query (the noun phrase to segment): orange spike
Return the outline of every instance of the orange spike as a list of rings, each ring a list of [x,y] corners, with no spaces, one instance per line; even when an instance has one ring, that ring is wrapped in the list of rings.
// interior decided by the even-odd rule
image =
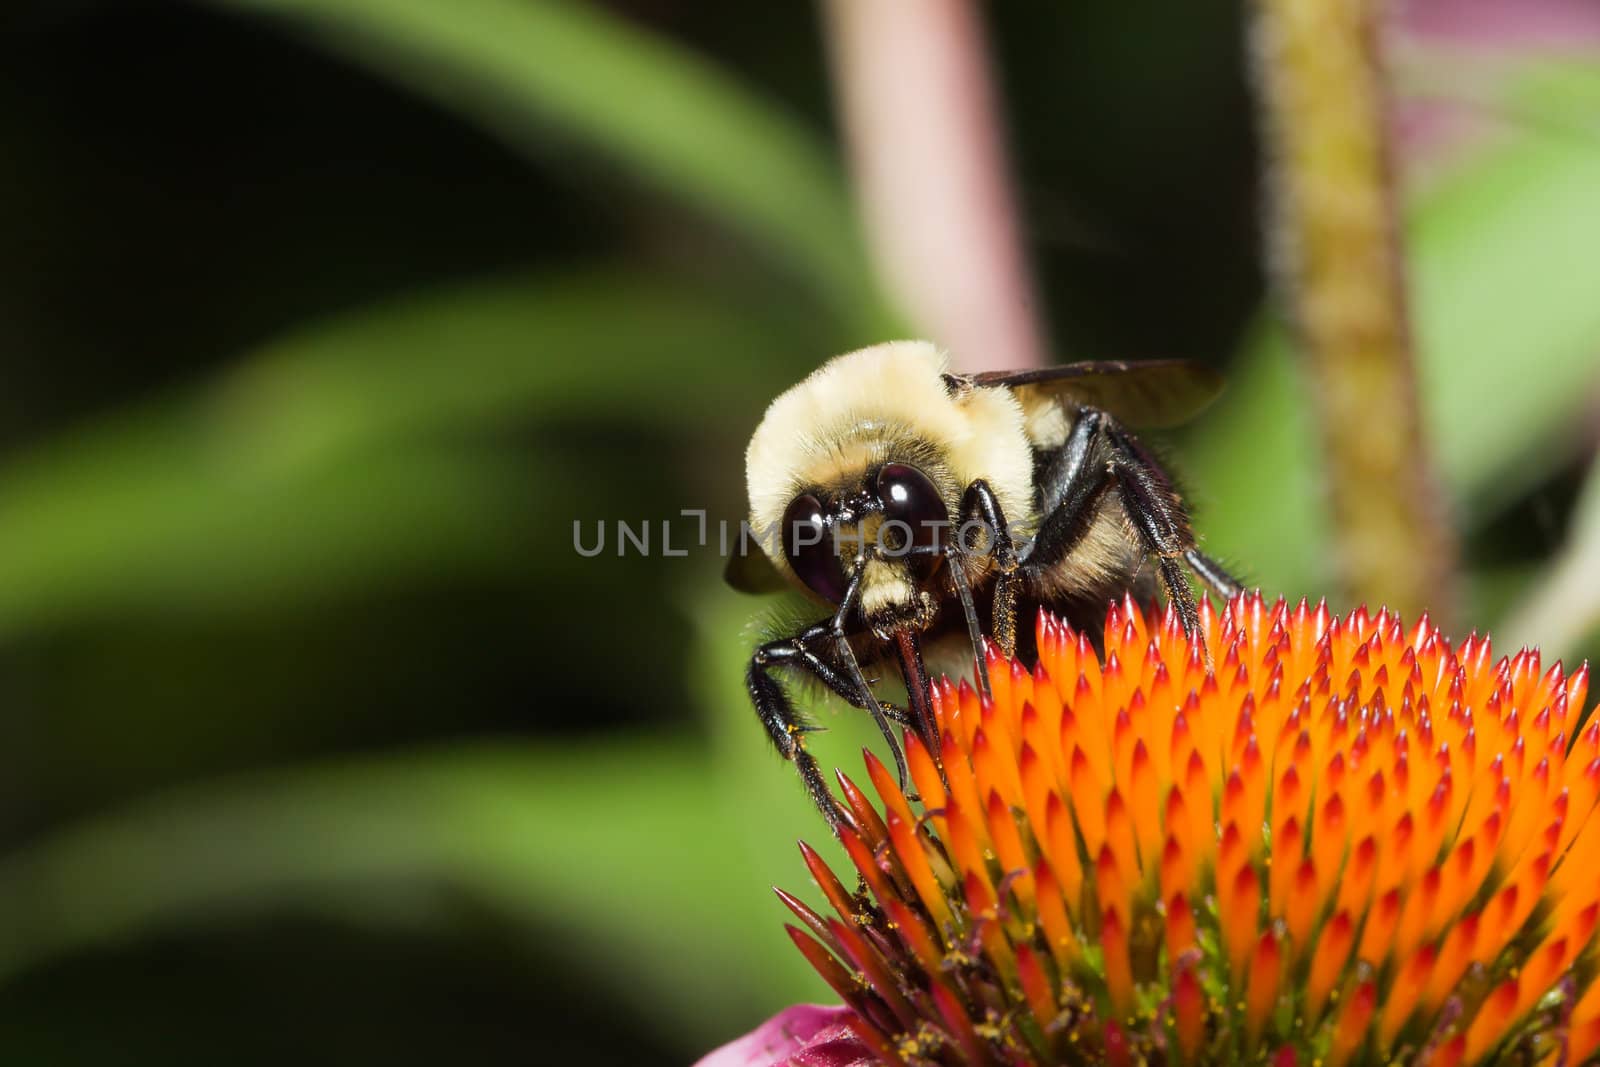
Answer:
[[[1344,865],[1344,855],[1347,843],[1343,800],[1339,792],[1334,792],[1320,807],[1312,836],[1312,858],[1317,869],[1331,879]],[[1326,892],[1332,888],[1331,884],[1322,887],[1320,892]],[[1375,860],[1375,852],[1368,860]],[[1359,854],[1351,859],[1359,858]]]
[[[1198,1057],[1205,1035],[1206,998],[1193,966],[1181,969],[1174,982],[1173,999],[1174,1023],[1178,1044],[1186,1061],[1191,1061]]]
[[[986,880],[969,873],[963,879],[964,896],[979,940],[990,961],[1001,974],[1015,978],[1015,963],[1010,944],[1002,927],[998,902],[992,888]]]
[[[944,889],[935,876],[929,861],[924,840],[920,838],[912,821],[891,810],[888,816],[888,826],[891,843],[919,899],[941,929],[951,924],[951,914]]]
[[[898,938],[916,958],[923,968],[935,973],[940,967],[943,957],[942,951],[921,917],[909,906],[899,899],[892,899],[884,905]]]
[[[1026,1000],[1040,1028],[1047,1029],[1057,1015],[1056,1003],[1049,979],[1035,954],[1025,943],[1017,946],[1016,957],[1019,976]]]
[[[882,957],[861,935],[857,930],[836,919],[828,919],[829,929],[835,940],[844,950],[847,960],[859,970],[870,986],[883,1000],[903,1027],[913,1026],[917,1017]]]
[[[1058,966],[1064,970],[1078,956],[1078,947],[1060,883],[1048,862],[1041,858],[1033,868],[1037,891],[1037,912],[1039,921]]]
[[[1274,819],[1281,821],[1288,817],[1293,817],[1299,820],[1307,817],[1303,806],[1306,800],[1299,770],[1292,761],[1284,770],[1273,793],[1273,803]]]
[[[1075,748],[1069,761],[1070,793],[1073,815],[1091,856],[1097,854],[1106,837],[1105,811],[1106,795],[1104,783],[1096,773],[1083,748]]]
[[[785,924],[785,931],[804,957],[824,980],[842,999],[860,1012],[863,999],[862,990],[851,973],[820,943],[805,932],[790,924]],[[833,939],[830,931],[827,938]]]
[[[1014,676],[1011,670],[1012,663],[999,656],[998,648],[991,643],[985,642],[985,650],[993,703],[979,705],[980,722],[992,728],[995,720],[991,717],[995,709],[1001,709],[1003,714],[1009,714],[1009,710],[1013,705],[1014,694],[1012,688]]]
[[[855,832],[847,829],[840,832],[839,838],[853,864],[871,891],[873,896],[880,904],[898,896],[880,865],[872,848]]]
[[[1177,969],[1180,958],[1199,943],[1193,910],[1186,896],[1180,893],[1169,897],[1166,904],[1165,929],[1165,940],[1170,967]]]
[[[934,983],[931,989],[931,996],[945,1028],[955,1039],[966,1063],[981,1064],[990,1062],[986,1043],[979,1038],[974,1029],[965,1007],[955,993],[942,983]]]
[[[1141,738],[1134,745],[1128,797],[1136,839],[1142,863],[1147,871],[1153,870],[1162,843],[1160,809],[1160,790],[1149,749]]]
[[[887,831],[885,824],[862,790],[841,770],[836,769],[835,776],[850,812],[855,829],[869,849],[876,849],[886,841]]]
[[[949,788],[944,806],[946,811],[958,805],[968,811],[981,811],[976,779],[966,754],[959,746],[954,731],[944,733],[942,761]]]
[[[887,812],[895,812],[907,819],[911,818],[909,805],[898,784],[897,780],[870,749],[864,749],[863,754],[869,777]],[[914,735],[908,733],[906,736],[908,747]]]
[[[1393,943],[1393,935],[1399,919],[1401,904],[1401,897],[1399,889],[1392,889],[1378,897],[1368,914],[1358,953],[1359,957],[1377,967],[1389,956]]]
[[[945,789],[938,768],[928,750],[915,733],[908,733],[905,738],[904,751],[913,781],[921,798],[922,807],[926,811],[935,811],[945,806]]]
[[[1114,1014],[1120,1018],[1130,1015],[1133,1005],[1133,982],[1129,952],[1128,934],[1116,909],[1107,907],[1102,916],[1100,936],[1104,957],[1105,979]]]
[[[1378,843],[1369,835],[1356,844],[1340,882],[1336,907],[1358,915],[1365,910],[1373,889],[1377,865]],[[1316,861],[1319,870],[1324,870],[1323,849],[1314,845],[1317,854]]]
[[[1250,809],[1248,790],[1242,775],[1236,769],[1230,773],[1223,787],[1220,809],[1220,820],[1225,827],[1234,826],[1239,829],[1244,850],[1248,853],[1253,852],[1261,836],[1260,821]]]
[[[953,714],[948,723],[941,723],[941,731],[948,734],[959,750],[970,751],[973,734],[981,722],[981,699],[966,679],[962,679],[957,688],[957,697],[952,706]],[[991,682],[995,672],[991,671]]]
[[[969,817],[965,808],[952,795],[946,809],[946,821],[948,828],[946,843],[953,859],[963,876],[978,877],[987,887],[989,879],[983,853],[973,819]]]
[[[1307,1018],[1311,1023],[1318,1020],[1329,995],[1343,971],[1353,942],[1355,928],[1350,912],[1339,911],[1326,923],[1318,940],[1310,946],[1312,961],[1306,984]]]
[[[1121,871],[1116,857],[1110,845],[1104,845],[1097,857],[1095,867],[1095,887],[1097,899],[1103,911],[1116,911],[1131,921],[1132,904],[1126,875]]]
[[[1518,997],[1507,1021],[1513,1022],[1526,1014],[1543,995],[1550,990],[1566,965],[1567,947],[1564,939],[1554,938],[1543,943],[1533,952],[1518,978]]]
[[[1214,798],[1203,760],[1197,751],[1191,750],[1186,766],[1183,790],[1183,801],[1192,823],[1187,845],[1192,852],[1196,869],[1205,865],[1215,853],[1219,836],[1214,821],[1215,813]]]
[[[1329,1062],[1332,1067],[1342,1067],[1363,1042],[1376,1005],[1377,993],[1375,985],[1370,979],[1359,984],[1344,1004],[1340,1012],[1329,1051]]]
[[[1045,839],[1048,843],[1047,853],[1064,897],[1075,914],[1078,909],[1078,897],[1082,879],[1082,869],[1079,858],[1077,838],[1071,819],[1059,794],[1051,793],[1046,803]]]
[[[1194,868],[1187,849],[1176,835],[1168,835],[1162,854],[1158,883],[1163,898],[1170,898],[1174,895],[1186,892],[1194,880]]]
[[[1485,1000],[1465,1035],[1464,1059],[1468,1062],[1478,1062],[1503,1035],[1513,1020],[1510,1016],[1518,1000],[1518,980],[1514,978],[1502,982]]]
[[[1023,806],[1026,816],[1026,823],[1040,848],[1048,854],[1050,844],[1045,838],[1049,800],[1054,791],[1054,781],[1044,759],[1038,755],[1031,742],[1024,741],[1018,759],[1018,767],[1022,790]]]
[[[1594,1052],[1600,1049],[1600,981],[1592,983],[1586,993],[1579,998],[1573,1009],[1566,1050],[1568,1063],[1585,1063]]]
[[[1297,954],[1303,954],[1311,947],[1310,936],[1314,923],[1323,903],[1323,898],[1318,889],[1318,875],[1313,861],[1308,858],[1302,860],[1297,867],[1292,887],[1289,894],[1285,917],[1291,940]]]
[[[1132,817],[1119,789],[1113,787],[1106,804],[1106,843],[1115,857],[1118,870],[1129,888],[1141,881]]]
[[[803,860],[815,881],[839,916],[848,921],[854,921],[855,909],[850,896],[819,854],[802,840],[798,844]]]
[[[1379,1019],[1378,1036],[1380,1048],[1388,1049],[1415,1008],[1420,995],[1430,980],[1437,961],[1437,952],[1432,945],[1422,945],[1414,952],[1400,969],[1397,979],[1386,990],[1382,1012]]]
[[[1476,912],[1462,918],[1445,937],[1427,986],[1422,994],[1422,1004],[1429,1012],[1436,1011],[1460,980],[1476,957],[1477,940],[1481,913]]]
[[[1297,817],[1290,816],[1274,835],[1269,863],[1269,915],[1286,917],[1299,868],[1299,859],[1302,854],[1303,838]]]
[[[1255,941],[1257,912],[1260,901],[1259,877],[1246,859],[1225,882],[1219,881],[1219,889],[1226,883],[1230,888],[1225,899],[1219,891],[1219,917],[1235,984],[1243,984],[1244,973]]]
[[[972,758],[978,797],[983,798],[994,792],[998,792],[1006,805],[1020,807],[1024,804],[1015,753],[1005,735],[997,731],[993,741],[987,728],[980,728],[973,737]]]
[[[988,794],[987,821],[991,838],[1003,877],[1013,879],[1012,888],[1025,908],[1031,906],[1034,893],[1029,864],[1016,823],[1009,808],[998,792],[992,791]]]
[[[1247,1034],[1252,1042],[1258,1040],[1265,1024],[1277,1001],[1283,961],[1278,939],[1274,931],[1270,928],[1261,934],[1254,950],[1248,981],[1245,1016]]]
[[[1466,1043],[1465,1035],[1459,1033],[1437,1048],[1428,1062],[1430,1067],[1457,1067],[1464,1062]]]
[[[1404,899],[1391,950],[1398,959],[1408,956],[1424,937],[1446,917],[1439,916],[1436,911],[1440,880],[1439,868],[1432,868]]]
[[[1115,1020],[1107,1019],[1104,1024],[1104,1046],[1103,1051],[1104,1063],[1111,1067],[1134,1067],[1132,1050],[1126,1033]]]

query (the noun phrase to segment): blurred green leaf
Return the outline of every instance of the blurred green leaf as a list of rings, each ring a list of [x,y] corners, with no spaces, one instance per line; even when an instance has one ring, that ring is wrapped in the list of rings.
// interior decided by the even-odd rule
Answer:
[[[183,457],[130,442],[34,485],[0,485],[0,633],[141,609],[166,613],[199,610],[247,611],[273,602],[322,599],[403,574],[438,575],[501,569],[515,559],[526,520],[524,468],[486,451],[398,448],[385,455],[313,469],[292,478],[239,477],[225,469],[208,469],[203,457]]]
[[[735,295],[635,275],[574,272],[558,277],[519,277],[475,283],[429,294],[413,294],[304,328],[245,357],[207,396],[203,417],[224,445],[266,468],[318,461],[330,455],[370,450],[406,436],[483,429],[519,420],[603,416],[681,432],[705,427],[705,398],[750,402],[752,417],[795,372],[814,363],[817,337],[803,337]]]
[[[1434,457],[1456,509],[1469,523],[1482,519],[1567,458],[1558,446],[1598,377],[1596,355],[1600,348],[1600,307],[1589,281],[1600,271],[1600,213],[1593,209],[1600,185],[1600,140],[1562,125],[1524,127],[1427,194],[1411,216],[1408,247],[1424,406]],[[1296,595],[1326,593],[1332,581],[1318,479],[1316,436],[1285,332],[1268,325],[1256,331],[1234,368],[1232,390],[1194,433],[1183,466],[1199,489],[1200,525],[1212,550],[1239,562],[1243,574],[1270,592]],[[1560,92],[1569,96],[1587,85],[1589,102],[1600,107],[1600,80],[1556,80]]]
[[[793,955],[781,928],[783,909],[764,887],[752,884],[722,806],[716,803],[700,751],[648,737],[636,743],[485,747],[418,753],[182,789],[66,830],[0,863],[0,978],[89,947],[181,925],[204,925],[208,916],[290,908],[380,916],[414,909],[384,909],[385,899],[412,900],[418,884],[468,893],[528,930],[528,951],[573,961],[573,968],[695,1048],[722,1042],[790,995],[819,992],[790,980],[804,965],[773,968],[780,954]]]
[[[66,829],[0,863],[0,980],[75,951],[169,927],[203,923],[209,915],[291,907],[382,914],[381,900],[421,881],[471,893],[543,939],[559,928],[562,953],[617,968],[595,977],[615,995],[702,1045],[723,1040],[790,1002],[828,995],[781,931],[786,914],[767,887],[780,884],[809,898],[816,894],[793,843],[806,837],[838,866],[846,862],[788,767],[776,757],[739,684],[749,644],[746,625],[764,602],[716,589],[694,597],[701,636],[696,672],[709,716],[711,743],[703,749],[663,739],[434,750],[177,789]],[[865,716],[847,710],[836,716],[820,715],[833,732],[814,742],[826,763],[844,765],[874,736]]]
[[[400,299],[309,326],[247,357],[215,384],[43,444],[0,469],[0,633],[91,612],[253,604],[262,598],[326,593],[332,581],[357,584],[436,567],[494,567],[532,558],[529,527],[539,516],[548,543],[575,515],[552,512],[539,501],[582,499],[576,476],[472,441],[495,427],[544,418],[609,417],[685,430],[702,426],[707,382],[723,403],[746,397],[754,413],[807,357],[794,350],[802,341],[733,301],[682,287],[621,276],[577,275],[563,279],[513,278]]]
[[[1514,605],[1499,631],[1512,647],[1537,645],[1548,659],[1561,656],[1575,663],[1600,627],[1600,463],[1593,463],[1576,504],[1562,549],[1532,582],[1523,584],[1524,597]]]
[[[551,136],[551,128],[624,165],[629,176],[655,183],[753,239],[806,280],[841,319],[863,337],[881,335],[888,321],[864,255],[839,168],[824,143],[776,105],[750,92],[730,75],[685,49],[609,13],[599,5],[552,0],[212,0],[220,6],[288,20],[328,46],[500,135],[516,147],[559,161],[564,138]]]

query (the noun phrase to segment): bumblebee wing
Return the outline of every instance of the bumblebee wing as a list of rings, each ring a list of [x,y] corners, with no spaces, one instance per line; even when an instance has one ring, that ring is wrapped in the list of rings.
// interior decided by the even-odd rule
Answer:
[[[974,387],[1006,387],[1015,391],[1025,407],[1049,398],[1103,410],[1132,427],[1158,429],[1178,425],[1199,413],[1219,395],[1224,384],[1220,374],[1202,365],[1180,359],[1136,362],[1116,361],[1079,362],[1046,368],[1014,372],[983,372],[967,378]]]
[[[743,537],[735,543],[724,570],[724,580],[731,587],[741,592],[755,594],[769,594],[789,589],[788,584],[759,546],[747,543]]]

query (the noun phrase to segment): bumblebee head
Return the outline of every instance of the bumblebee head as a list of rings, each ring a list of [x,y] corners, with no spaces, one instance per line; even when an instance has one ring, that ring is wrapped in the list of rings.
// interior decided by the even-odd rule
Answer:
[[[889,342],[836,357],[771,403],[745,454],[752,527],[777,574],[833,605],[853,598],[868,626],[881,632],[931,622],[935,605],[929,579],[940,566],[939,545],[948,545],[964,488],[979,477],[992,483],[1009,514],[1024,515],[1032,497],[1032,466],[1021,407],[1007,389],[951,389],[943,356],[929,342]]]
[[[949,505],[933,479],[915,465],[889,461],[863,474],[860,484],[841,494],[809,489],[794,497],[785,510],[781,532],[781,552],[792,574],[818,597],[836,606],[853,597],[869,627],[883,633],[903,627],[923,628],[932,618],[936,602],[924,586],[942,561],[942,546],[948,545],[952,535]]]

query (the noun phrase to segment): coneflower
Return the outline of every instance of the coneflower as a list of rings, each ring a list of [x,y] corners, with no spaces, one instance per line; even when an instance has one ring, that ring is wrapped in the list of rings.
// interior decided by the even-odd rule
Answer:
[[[944,680],[933,688],[939,743],[904,738],[917,800],[868,752],[865,774],[877,798],[838,775],[851,824],[840,836],[854,870],[842,881],[808,845],[801,852],[827,906],[819,910],[779,890],[798,921],[789,936],[849,1010],[831,1022],[829,1053],[780,1063],[1119,1064],[1581,1063],[1600,1061],[1600,994],[1593,941],[1600,904],[1600,721],[1581,723],[1588,671],[1543,670],[1536,650],[1494,661],[1488,640],[1473,636],[1454,648],[1425,617],[1409,628],[1388,612],[1333,618],[1324,607],[1268,605],[1256,594],[1202,614],[1214,670],[1170,614],[1150,620],[1129,601],[1108,612],[1101,658],[1088,638],[1046,614],[1038,618],[1035,667],[988,655],[993,701]]]

